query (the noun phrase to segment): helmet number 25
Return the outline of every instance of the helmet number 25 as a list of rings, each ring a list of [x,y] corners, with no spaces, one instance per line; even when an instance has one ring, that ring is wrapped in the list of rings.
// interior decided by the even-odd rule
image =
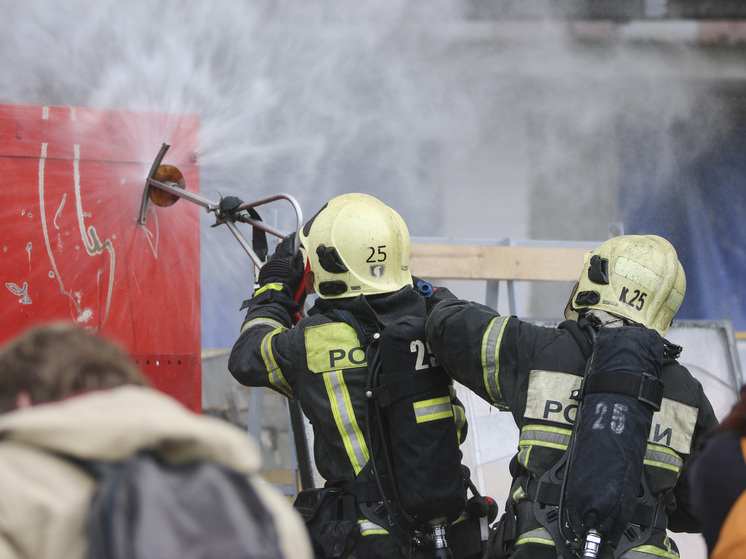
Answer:
[[[619,301],[628,305],[634,307],[639,311],[643,308],[647,294],[647,293],[636,289],[633,291],[633,295],[631,299],[626,300],[630,293],[629,289],[627,287],[623,287],[620,294]]]
[[[387,256],[385,249],[387,248],[386,245],[381,245],[376,247],[367,247],[367,250],[370,251],[370,254],[366,260],[367,263],[384,262]]]

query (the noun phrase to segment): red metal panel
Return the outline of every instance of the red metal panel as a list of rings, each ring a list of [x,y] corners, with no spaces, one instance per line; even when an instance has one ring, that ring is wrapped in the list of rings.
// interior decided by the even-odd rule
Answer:
[[[0,263],[3,318],[0,322],[0,344],[32,324],[53,319],[71,320],[116,340],[138,359],[156,387],[171,394],[195,411],[201,410],[201,369],[199,207],[183,200],[167,208],[150,205],[144,227],[137,222],[145,181],[153,161],[164,141],[172,145],[163,162],[176,166],[183,172],[189,192],[199,193],[199,174],[196,162],[198,123],[196,116],[56,107],[0,105]]]

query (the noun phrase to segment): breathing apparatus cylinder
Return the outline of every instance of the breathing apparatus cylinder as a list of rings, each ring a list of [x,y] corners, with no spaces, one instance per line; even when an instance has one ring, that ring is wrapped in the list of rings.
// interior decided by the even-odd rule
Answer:
[[[446,527],[445,518],[432,520],[430,523],[433,533],[433,539],[434,555],[435,559],[451,559],[452,555],[448,547],[445,535]]]
[[[574,427],[564,495],[567,520],[573,531],[584,540],[583,557],[595,557],[602,541],[616,547],[635,510],[643,476],[643,462],[654,411],[659,410],[664,387],[660,379],[663,354],[663,339],[655,330],[634,326],[601,328],[596,339],[589,369],[584,378],[579,397],[582,401]]]
[[[378,341],[378,348],[381,367],[377,387],[373,389],[374,399],[383,422],[384,432],[387,438],[394,483],[399,497],[399,504],[406,513],[424,524],[431,524],[437,542],[444,539],[444,525],[457,519],[464,510],[466,502],[466,488],[461,462],[461,454],[451,400],[451,384],[450,379],[429,350],[425,341],[425,317],[407,316],[392,323],[383,330]]]

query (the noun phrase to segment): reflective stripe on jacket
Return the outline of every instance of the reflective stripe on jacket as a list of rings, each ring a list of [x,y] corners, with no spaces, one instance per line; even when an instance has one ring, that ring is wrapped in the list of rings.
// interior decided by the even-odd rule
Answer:
[[[502,317],[484,305],[454,299],[441,302],[431,311],[427,324],[428,339],[436,356],[452,377],[501,410],[510,411],[520,431],[519,448],[511,466],[514,481],[506,508],[529,496],[523,480],[539,478],[560,460],[567,447],[578,403],[569,397],[580,385],[592,349],[590,341],[569,330],[570,326],[555,328],[538,326],[510,317]],[[665,386],[663,405],[654,415],[645,457],[645,478],[652,494],[662,496],[672,491],[681,507],[669,512],[668,527],[674,531],[699,531],[699,524],[689,508],[688,485],[681,473],[689,457],[701,444],[705,433],[716,424],[715,416],[699,382],[682,366],[672,359],[664,359],[662,377]],[[644,556],[677,557],[676,550],[668,542],[663,529],[653,546],[642,546],[633,551]],[[546,542],[547,535],[532,531],[537,528],[533,525],[528,533],[518,533],[519,541]]]

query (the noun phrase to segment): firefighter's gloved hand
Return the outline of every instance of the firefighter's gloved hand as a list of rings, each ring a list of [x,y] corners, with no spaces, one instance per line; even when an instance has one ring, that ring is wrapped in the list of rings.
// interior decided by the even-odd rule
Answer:
[[[243,201],[239,198],[235,196],[228,196],[221,199],[219,203],[219,209],[226,213],[230,213],[234,212],[236,208],[243,204]]]
[[[437,287],[414,276],[412,276],[414,287],[425,299],[427,313],[429,314],[432,308],[441,301],[448,299],[455,299],[456,297],[447,288],[441,287]]]
[[[491,524],[496,519],[498,512],[498,505],[490,496],[474,496],[467,501],[466,508],[467,514],[474,518],[480,518],[487,517],[488,523]]]
[[[243,302],[241,309],[250,308],[269,303],[277,303],[286,308],[291,315],[299,315],[305,298],[305,281],[306,261],[302,250],[298,250],[294,255],[295,233],[291,233],[280,242],[275,251],[261,268],[257,277],[258,287],[251,298]]]
[[[258,285],[262,288],[269,285],[280,286],[280,289],[287,288],[291,296],[295,294],[303,280],[305,265],[303,255],[299,249],[294,255],[295,231],[284,238],[278,245],[275,251],[261,268],[258,275]]]

